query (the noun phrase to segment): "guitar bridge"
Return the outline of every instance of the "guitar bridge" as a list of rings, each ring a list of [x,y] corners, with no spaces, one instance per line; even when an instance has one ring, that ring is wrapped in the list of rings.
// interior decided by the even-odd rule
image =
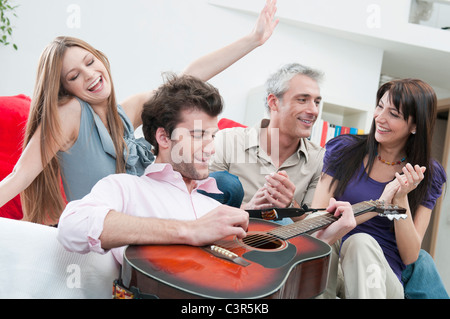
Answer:
[[[213,255],[222,259],[224,259],[232,262],[245,267],[251,264],[240,257],[236,254],[226,249],[219,246],[213,245],[210,246],[204,248],[207,250]]]

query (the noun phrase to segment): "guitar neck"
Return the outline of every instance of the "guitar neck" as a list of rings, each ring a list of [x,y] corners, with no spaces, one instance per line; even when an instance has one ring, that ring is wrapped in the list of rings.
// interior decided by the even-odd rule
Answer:
[[[331,213],[327,213],[316,216],[298,221],[292,224],[287,225],[278,227],[270,231],[269,233],[278,237],[279,238],[286,240],[293,237],[304,234],[309,234],[326,227],[339,219]],[[376,206],[368,202],[362,202],[352,205],[352,207],[355,217],[367,212],[373,211]]]

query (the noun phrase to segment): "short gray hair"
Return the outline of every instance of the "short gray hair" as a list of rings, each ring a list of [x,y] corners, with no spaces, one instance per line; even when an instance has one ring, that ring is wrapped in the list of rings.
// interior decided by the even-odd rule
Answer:
[[[289,88],[289,84],[292,78],[298,74],[307,76],[316,81],[320,85],[323,80],[324,76],[323,72],[297,63],[291,63],[283,66],[277,71],[268,78],[265,84],[266,94],[265,104],[268,111],[269,109],[267,99],[270,94],[274,94],[277,98],[281,100],[283,96]]]

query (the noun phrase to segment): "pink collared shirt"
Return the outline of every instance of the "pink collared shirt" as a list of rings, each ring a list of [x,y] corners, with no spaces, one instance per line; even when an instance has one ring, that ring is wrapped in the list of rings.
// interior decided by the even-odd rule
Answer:
[[[171,165],[154,163],[148,166],[142,177],[126,174],[114,174],[104,178],[95,185],[90,193],[80,200],[70,202],[66,207],[60,218],[58,226],[58,239],[67,250],[80,253],[87,253],[91,251],[99,253],[106,253],[101,247],[100,236],[102,232],[104,220],[109,211],[113,210],[133,216],[183,220],[195,220],[221,205],[215,200],[196,191],[203,190],[210,193],[221,193],[216,184],[215,179],[209,178],[197,182],[195,189],[190,194],[180,173],[173,170]],[[121,264],[125,247],[112,249],[112,253]]]

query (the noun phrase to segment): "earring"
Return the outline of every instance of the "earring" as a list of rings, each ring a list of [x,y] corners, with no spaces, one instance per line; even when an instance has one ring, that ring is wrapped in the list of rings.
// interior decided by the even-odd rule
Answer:
[[[414,135],[416,134],[416,131],[414,131],[410,132]]]

